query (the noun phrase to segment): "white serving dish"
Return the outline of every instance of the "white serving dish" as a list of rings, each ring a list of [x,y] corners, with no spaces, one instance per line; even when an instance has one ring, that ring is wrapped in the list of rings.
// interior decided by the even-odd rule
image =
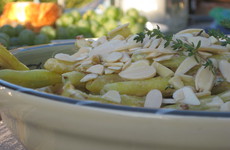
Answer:
[[[218,150],[229,150],[230,146],[230,112],[213,112],[191,111],[181,111],[169,109],[151,109],[104,104],[92,101],[81,101],[49,94],[42,93],[31,89],[25,88],[0,80],[0,109],[3,120],[16,137],[20,140],[27,150],[120,150]],[[68,50],[68,53],[74,53],[74,43],[66,43],[52,44],[19,49],[12,51],[17,58],[27,65],[35,64],[40,64],[50,57],[57,53]]]

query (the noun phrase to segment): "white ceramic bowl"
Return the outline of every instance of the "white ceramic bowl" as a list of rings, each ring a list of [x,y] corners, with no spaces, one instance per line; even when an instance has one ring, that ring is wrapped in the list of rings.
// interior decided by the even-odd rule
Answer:
[[[0,109],[3,120],[10,129],[28,150],[154,150],[216,150],[229,150],[230,146],[230,112],[212,112],[190,111],[182,111],[167,109],[151,109],[104,104],[92,101],[82,101],[39,92],[31,89],[21,87],[1,80],[0,83]],[[74,43],[63,43],[61,44],[52,44],[26,48],[19,49],[13,52],[17,58],[27,65],[33,64],[37,66],[58,52],[67,51],[70,53],[74,52]]]

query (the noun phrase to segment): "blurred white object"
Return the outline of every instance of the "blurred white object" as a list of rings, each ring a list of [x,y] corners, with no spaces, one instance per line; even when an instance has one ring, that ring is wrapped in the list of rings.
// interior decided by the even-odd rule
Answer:
[[[120,7],[121,8],[125,11],[131,8],[135,8],[143,15],[147,17],[150,22],[154,22],[163,24],[169,27],[171,33],[172,32],[176,32],[182,29],[183,29],[187,26],[188,16],[188,0],[142,0],[140,3],[140,0],[115,0],[115,5]]]
[[[156,26],[159,26],[161,31],[164,32],[168,32],[169,30],[168,26],[163,24],[154,22],[149,22],[149,20],[146,24],[146,28],[150,30],[152,30],[156,28],[158,27]]]

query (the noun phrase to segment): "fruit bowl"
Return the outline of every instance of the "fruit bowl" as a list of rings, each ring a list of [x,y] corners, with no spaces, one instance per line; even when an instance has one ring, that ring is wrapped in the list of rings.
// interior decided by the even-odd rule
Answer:
[[[27,88],[22,87],[2,80],[0,80],[0,110],[3,121],[12,132],[28,150],[64,150],[62,149],[73,150],[77,149],[84,150],[119,150],[148,150],[152,149],[171,150],[184,150],[205,149],[214,150],[219,149],[224,150],[228,150],[230,146],[229,140],[230,138],[230,112],[222,112],[192,111],[168,109],[156,109],[126,106],[112,104],[108,104],[92,101],[85,101],[68,98],[41,92]],[[76,50],[73,42],[67,43],[51,44],[17,49],[11,52],[22,62],[33,68],[39,68],[49,58],[56,54],[64,51],[70,54]]]

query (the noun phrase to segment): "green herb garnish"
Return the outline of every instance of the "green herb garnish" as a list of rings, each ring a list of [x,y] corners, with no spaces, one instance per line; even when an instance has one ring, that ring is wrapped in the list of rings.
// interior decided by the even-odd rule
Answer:
[[[144,39],[146,35],[150,37],[148,38],[152,38],[154,37],[157,39],[161,38],[162,39],[166,40],[166,42],[164,45],[165,48],[171,44],[171,47],[180,54],[182,54],[183,51],[187,52],[189,53],[187,53],[189,57],[193,56],[197,62],[206,67],[209,67],[210,71],[211,69],[214,74],[215,72],[215,68],[211,60],[206,58],[202,57],[202,55],[198,53],[198,49],[199,49],[201,45],[201,41],[198,42],[196,46],[194,43],[191,43],[191,44],[178,39],[173,40],[173,35],[166,35],[160,31],[160,27],[158,25],[157,28],[152,30],[146,29],[145,28],[145,32],[138,33],[136,37],[133,39],[137,42],[143,42]],[[219,39],[224,39],[228,42],[230,42],[229,38],[225,35],[221,33],[217,32],[211,31],[211,35]],[[198,36],[202,34],[203,30],[196,35]]]
[[[209,35],[221,40],[223,40],[222,45],[225,46],[228,44],[230,44],[230,38],[222,32],[220,30],[216,30],[212,29],[213,30],[209,30],[208,33]]]
[[[221,21],[220,20],[220,24],[224,27],[228,29],[230,29],[230,19],[225,19]]]

